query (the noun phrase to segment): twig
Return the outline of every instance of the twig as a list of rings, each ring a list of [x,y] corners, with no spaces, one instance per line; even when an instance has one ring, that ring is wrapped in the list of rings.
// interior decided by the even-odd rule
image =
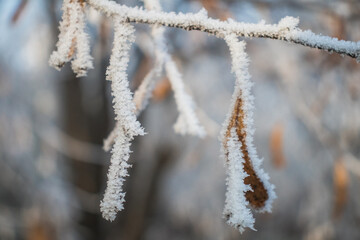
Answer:
[[[62,154],[76,160],[88,163],[100,165],[108,165],[108,163],[101,161],[106,154],[102,151],[101,146],[94,144],[78,140],[74,138],[63,132],[59,128],[49,126],[45,128],[44,127],[36,129],[41,140]]]
[[[315,48],[344,55],[347,55],[360,61],[360,42],[356,42],[340,40],[326,36],[317,35],[309,30],[304,31],[296,27],[299,20],[291,17],[286,17],[277,24],[265,24],[263,21],[257,24],[237,22],[230,19],[227,21],[221,21],[207,17],[206,11],[202,10],[198,13],[186,13],[188,14],[170,12],[170,13],[163,12],[149,11],[136,7],[133,8],[118,4],[112,1],[102,0],[88,0],[89,5],[98,10],[110,16],[117,15],[125,22],[141,23],[159,25],[184,29],[189,31],[196,30],[208,33],[220,37],[232,33],[240,37],[251,37],[275,39],[294,43],[313,48]]]

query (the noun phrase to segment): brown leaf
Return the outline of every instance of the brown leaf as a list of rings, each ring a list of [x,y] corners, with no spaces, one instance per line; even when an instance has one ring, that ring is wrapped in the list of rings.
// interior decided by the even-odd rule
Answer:
[[[238,97],[228,126],[225,141],[230,137],[231,129],[235,126],[238,137],[239,142],[241,142],[241,151],[243,155],[244,161],[244,171],[249,175],[244,178],[244,183],[251,186],[252,191],[248,191],[245,193],[245,197],[252,207],[259,209],[265,206],[265,204],[269,197],[266,189],[263,183],[257,175],[253,168],[249,154],[248,147],[246,143],[246,126],[244,120],[245,114],[243,108],[243,103],[242,98]],[[226,150],[226,143],[223,143],[225,147]]]
[[[225,20],[231,17],[233,15],[224,7],[220,5],[221,1],[215,0],[200,0],[201,3],[206,10],[212,15],[217,18],[224,21]]]
[[[333,218],[339,218],[343,212],[345,206],[347,201],[348,187],[349,183],[349,179],[347,170],[344,164],[344,163],[343,159],[339,158],[341,159],[336,160],[334,164],[333,178],[334,190],[334,203],[333,214]]]
[[[270,151],[272,159],[272,163],[276,168],[281,169],[279,168],[284,168],[286,164],[286,160],[283,151],[283,143],[284,127],[282,123],[278,123],[273,126],[270,137]]]
[[[40,210],[36,208],[35,210],[35,208],[28,211],[26,212],[25,217],[25,222],[26,230],[25,239],[28,240],[53,240],[57,239],[56,236],[56,231],[53,224],[49,220],[49,216],[40,212]]]
[[[163,78],[163,79],[159,81],[155,88],[153,92],[153,99],[156,101],[161,101],[163,100],[167,97],[171,90],[171,85],[168,78],[166,77]]]

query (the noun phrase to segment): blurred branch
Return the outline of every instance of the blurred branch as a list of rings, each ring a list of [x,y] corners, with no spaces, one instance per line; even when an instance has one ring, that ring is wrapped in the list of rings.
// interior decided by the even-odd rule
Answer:
[[[217,0],[200,0],[201,3],[208,12],[213,13],[213,15],[221,20],[225,20],[232,17],[232,15],[230,11],[226,8],[222,6],[221,5],[221,1]]]
[[[339,144],[336,137],[322,125],[321,118],[317,114],[313,112],[311,108],[306,105],[303,100],[298,100],[300,95],[298,92],[298,87],[294,86],[289,82],[283,80],[282,83],[286,89],[292,105],[296,115],[303,123],[307,127],[310,132],[314,133],[314,135],[323,146],[333,151],[337,157],[341,156],[344,160],[345,167],[356,176],[360,177],[360,160],[351,153],[349,151],[345,151],[346,146]]]
[[[14,24],[17,22],[27,5],[28,1],[29,0],[22,0],[18,6],[13,16],[12,15],[11,23]]]
[[[55,127],[42,127],[38,129],[38,134],[43,141],[50,146],[59,152],[66,156],[76,160],[88,163],[102,165],[106,165],[109,163],[100,161],[105,158],[104,157],[105,154],[102,149],[99,145],[81,141],[74,138],[68,135],[59,129]]]
[[[355,156],[350,153],[348,153],[342,158],[344,159],[346,168],[355,175],[360,178],[360,160],[355,157]]]

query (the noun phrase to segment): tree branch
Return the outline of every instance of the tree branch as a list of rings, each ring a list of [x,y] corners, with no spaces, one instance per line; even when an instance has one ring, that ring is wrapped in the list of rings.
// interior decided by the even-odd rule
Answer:
[[[328,36],[324,36],[315,34],[309,30],[303,31],[297,27],[299,20],[291,17],[285,17],[277,24],[265,24],[263,21],[257,24],[237,22],[231,19],[224,21],[213,19],[207,16],[206,10],[202,10],[198,13],[182,13],[149,11],[138,7],[128,7],[124,5],[120,5],[113,1],[103,0],[87,0],[90,6],[110,16],[116,15],[121,17],[124,22],[140,23],[179,28],[189,31],[196,30],[204,32],[219,37],[223,37],[228,34],[235,34],[239,37],[251,37],[275,39],[294,43],[309,47],[337,53],[343,55],[347,55],[360,61],[360,41],[356,42],[340,40]]]

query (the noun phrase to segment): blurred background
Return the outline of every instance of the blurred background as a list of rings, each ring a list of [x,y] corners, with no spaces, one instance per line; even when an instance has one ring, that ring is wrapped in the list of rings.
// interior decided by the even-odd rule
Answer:
[[[0,5],[0,239],[48,240],[53,239],[124,239],[128,240],[145,239],[320,239],[360,239],[360,65],[353,59],[275,40],[261,39],[247,39],[247,51],[251,60],[250,72],[253,76],[255,101],[255,144],[278,195],[271,214],[255,214],[257,232],[249,230],[242,234],[227,225],[222,217],[225,195],[225,169],[220,155],[219,130],[228,110],[234,83],[228,49],[223,41],[203,33],[168,28],[166,35],[169,49],[182,72],[188,89],[198,106],[198,116],[209,132],[205,139],[176,135],[172,127],[178,115],[168,80],[164,78],[159,81],[149,106],[139,117],[148,134],[135,140],[132,146],[130,177],[126,181],[126,206],[113,223],[105,221],[99,211],[99,203],[104,192],[110,155],[102,150],[102,143],[114,126],[109,82],[105,81],[105,72],[111,51],[113,30],[111,21],[93,10],[87,10],[88,23],[95,68],[84,78],[76,79],[68,64],[59,72],[49,67],[47,62],[57,40],[62,0],[1,0]],[[256,23],[263,19],[269,23],[276,23],[283,17],[288,15],[300,18],[300,28],[346,40],[360,41],[360,2],[355,0],[336,1],[306,0],[161,0],[165,11],[197,12],[204,6],[211,17]],[[154,63],[149,53],[149,26],[136,25],[137,40],[131,51],[131,59],[128,71],[132,89],[135,90]],[[142,5],[142,1],[118,0],[130,6]]]

